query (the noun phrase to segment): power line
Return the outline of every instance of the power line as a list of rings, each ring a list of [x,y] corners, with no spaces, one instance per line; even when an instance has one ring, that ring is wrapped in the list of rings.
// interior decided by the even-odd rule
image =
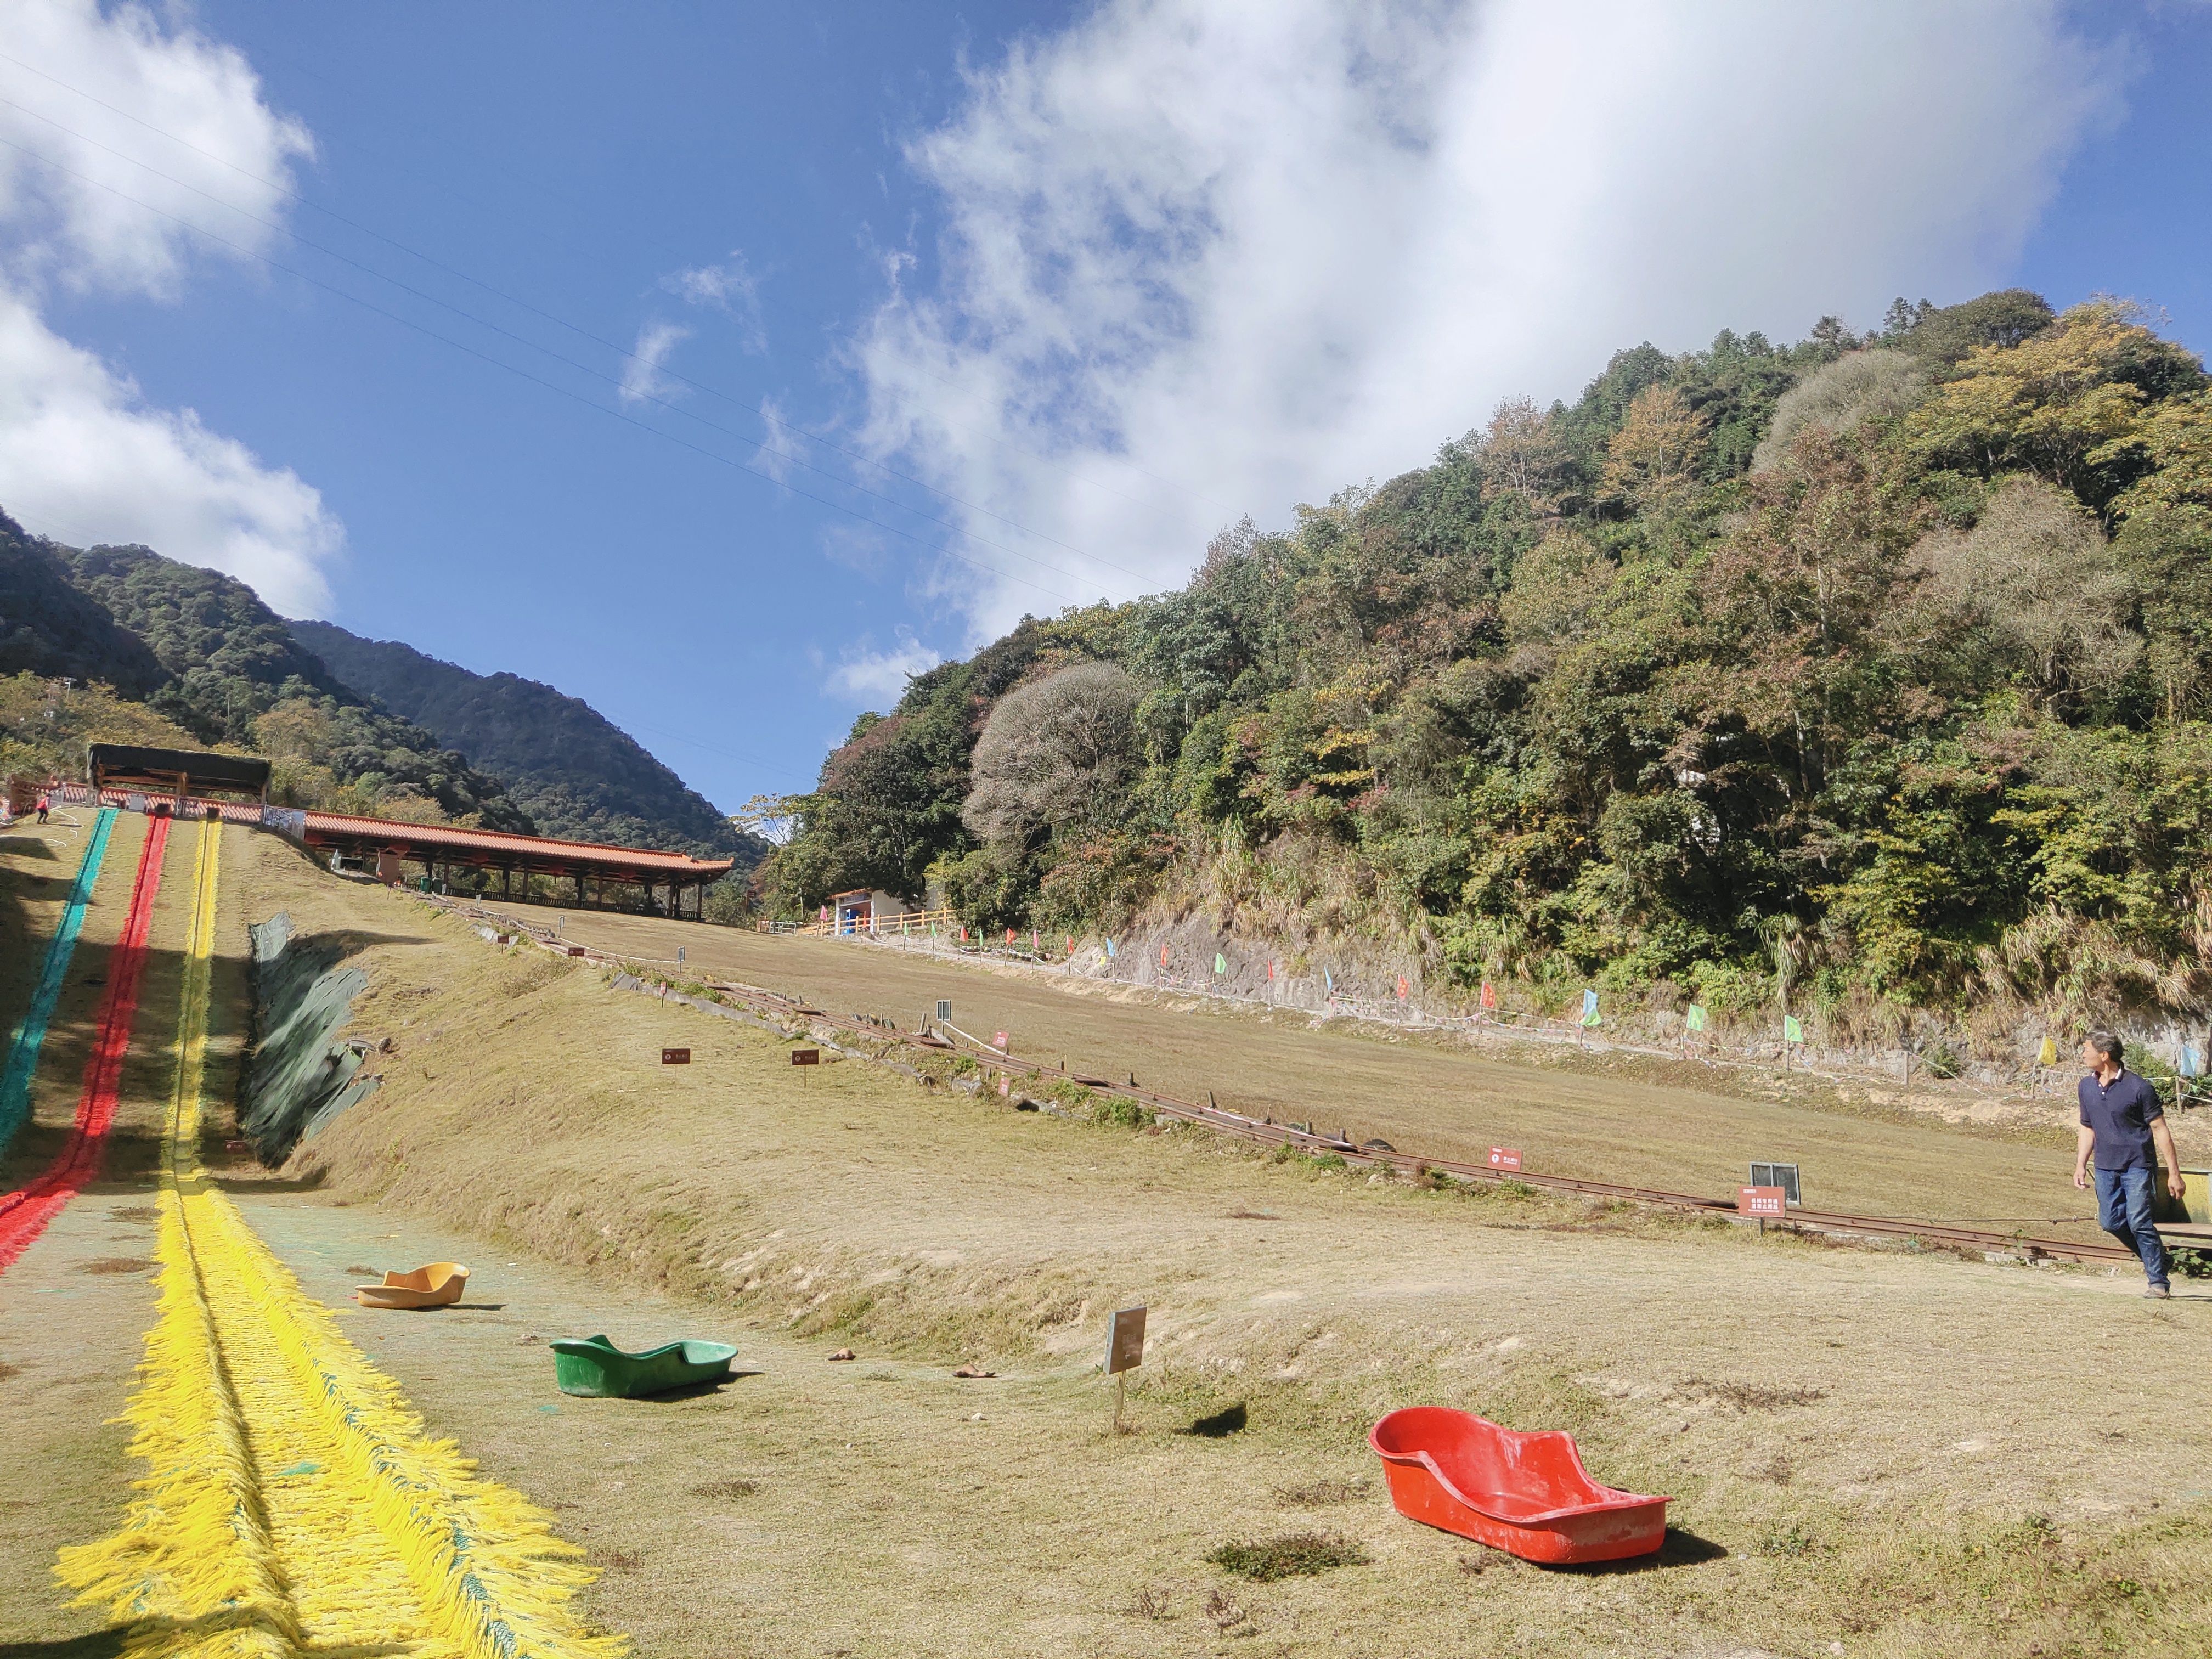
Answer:
[[[271,232],[286,236],[301,246],[323,254],[370,276],[532,350],[537,351],[568,368],[615,386],[625,399],[651,404],[739,441],[753,441],[745,435],[651,392],[633,391],[626,381],[568,356],[422,289],[303,236],[282,223],[265,219],[200,188],[67,127],[56,120],[1,96],[0,106],[12,108],[47,124],[60,132],[151,173],[154,177],[190,191]],[[765,439],[758,446],[761,452],[803,468],[842,486],[875,499],[899,511],[911,513],[955,534],[1079,581],[1081,577],[1037,556],[985,537],[953,520],[922,510],[896,498],[846,478],[800,456],[772,447]],[[1042,541],[1052,541],[1080,556],[1139,580],[1137,574],[1089,554],[1080,549],[1028,529],[1018,522],[946,494],[946,499],[1006,523]],[[600,341],[653,372],[667,374],[671,379],[684,379],[633,353],[625,352],[611,343]],[[105,189],[114,189],[71,170],[33,149],[27,151],[60,170]],[[769,426],[771,438],[778,424],[763,410],[735,399],[724,398],[756,413]],[[840,446],[830,443],[828,447],[863,460],[866,459]],[[175,222],[211,237],[213,234],[179,218]],[[137,204],[149,211],[176,218],[148,204]],[[932,488],[915,480],[923,489]],[[122,199],[137,200],[125,195]]]
[[[634,351],[603,337],[583,326],[574,323],[518,296],[507,292],[460,269],[399,240],[372,227],[315,202],[284,182],[266,178],[221,155],[208,150],[176,134],[147,121],[142,117],[108,103],[95,95],[30,64],[3,52],[0,52],[0,61],[14,64],[70,93],[136,125],[157,136],[167,139],[199,155],[283,196],[298,204],[385,244],[399,252],[479,289],[495,297],[612,351],[632,362],[646,365],[671,380],[758,416],[767,423],[772,419],[764,410],[715,387],[657,364],[652,364]],[[911,483],[973,512],[980,513],[1030,535],[1073,552],[1141,580],[1137,574],[1059,538],[1026,526],[1012,518],[975,502],[972,502],[945,489],[892,466],[878,459],[815,434],[802,434],[806,441],[820,444],[867,465],[875,467],[890,476]],[[1105,490],[1134,504],[1139,504],[1136,498],[1094,479],[1089,479],[1048,457],[1007,441],[987,437],[985,441],[995,446],[1012,449],[1016,453],[1054,468],[1077,483],[1085,483]],[[20,105],[9,106],[45,121],[84,143],[94,145],[132,163],[142,167],[166,179],[169,176],[161,173],[149,164],[140,161],[136,158],[126,155],[83,135],[76,133],[49,117]],[[1195,500],[1206,501],[1218,507],[1223,504],[1176,481],[1152,473],[1132,462],[1126,461],[1122,464],[1157,482],[1182,491]],[[955,382],[923,368],[921,372],[939,383],[956,390],[959,389]],[[168,179],[169,182],[177,184],[183,188],[196,190],[196,193],[206,195],[205,191],[198,191],[196,187],[173,179]],[[545,350],[549,356],[557,356],[548,349],[536,346],[534,343],[525,341],[534,349]],[[295,239],[301,240],[307,246],[315,246],[289,230],[285,229],[284,234],[295,235]],[[404,286],[392,278],[384,276],[383,280],[393,282],[395,286]],[[344,258],[343,255],[332,253],[331,257]],[[382,273],[369,271],[371,275],[382,276]],[[244,213],[243,210],[234,207],[234,210]],[[485,326],[497,326],[486,322]],[[281,226],[270,228],[283,229]],[[221,200],[210,196],[210,199]],[[319,250],[329,253],[330,250]],[[434,303],[445,303],[433,300]],[[228,207],[234,204],[222,204]],[[254,216],[245,215],[250,218]]]
[[[830,499],[799,488],[763,469],[708,450],[454,339],[399,313],[309,275],[53,161],[38,150],[0,136],[0,145],[29,155],[63,173],[198,234],[246,258],[255,260],[573,401],[728,467],[763,479],[789,494],[814,501],[996,577],[1069,604],[1080,605],[1084,600],[995,568]],[[997,544],[962,531],[982,545],[998,547]],[[1041,561],[1031,560],[1058,574],[1070,574]]]

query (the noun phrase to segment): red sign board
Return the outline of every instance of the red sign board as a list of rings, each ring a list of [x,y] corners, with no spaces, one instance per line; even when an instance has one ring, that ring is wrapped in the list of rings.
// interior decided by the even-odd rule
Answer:
[[[1763,1187],[1745,1187],[1739,1188],[1738,1212],[1744,1216],[1781,1218],[1785,1215],[1785,1189],[1778,1186]]]
[[[810,1048],[799,1048],[792,1050],[791,1060],[793,1066],[818,1066],[820,1062],[820,1053],[818,1049]]]
[[[663,1065],[684,1065],[691,1062],[691,1051],[687,1048],[664,1048],[660,1054]]]
[[[1011,1043],[1007,1031],[1000,1030],[994,1032],[992,1041],[992,1046],[1002,1051],[1007,1050]]]
[[[1519,1149],[1493,1146],[1489,1151],[1489,1164],[1493,1169],[1518,1171],[1522,1169],[1522,1153]]]

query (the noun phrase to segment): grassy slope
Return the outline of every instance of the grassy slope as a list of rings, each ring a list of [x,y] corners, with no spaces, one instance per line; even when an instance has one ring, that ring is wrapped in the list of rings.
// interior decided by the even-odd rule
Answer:
[[[394,1039],[383,1091],[306,1149],[296,1166],[391,1218],[380,1234],[453,1228],[565,1261],[598,1279],[600,1323],[624,1333],[662,1292],[697,1300],[696,1326],[751,1325],[776,1379],[725,1413],[606,1412],[563,1432],[532,1422],[480,1449],[504,1478],[590,1511],[595,1547],[627,1564],[601,1588],[604,1613],[671,1655],[717,1630],[731,1651],[1182,1652],[1216,1638],[1199,1604],[1223,1586],[1279,1652],[1645,1652],[1741,1641],[1783,1651],[2007,1653],[2110,1642],[2137,1653],[2201,1651],[2212,1625],[2212,1539],[2202,1479],[2212,1384],[2191,1363],[2206,1308],[2143,1304],[2124,1279],[1819,1247],[1551,1200],[1468,1198],[1271,1165],[1205,1137],[1073,1123],[933,1093],[860,1062],[795,1075],[775,1038],[604,988],[596,971],[495,949],[415,901],[318,877],[273,842],[256,841],[247,908],[356,935],[371,981],[355,1030]],[[1320,1516],[1376,1558],[1318,1581],[1245,1587],[1202,1564],[1214,1543],[1313,1523],[1271,1496],[1278,1486],[1364,1471],[1359,1435],[1379,1410],[1423,1399],[1481,1408],[1516,1425],[1574,1428],[1602,1479],[1674,1495],[1687,1540],[1662,1571],[1590,1576],[1514,1570],[1392,1516],[1374,1490]],[[416,1374],[436,1422],[510,1423],[538,1393],[507,1336]],[[1135,1300],[1155,1311],[1133,1439],[1103,1437],[1091,1364],[1108,1308]],[[760,1480],[762,1503],[690,1502],[677,1480],[711,1469]],[[1009,1375],[979,1395],[951,1389],[943,1368],[980,1357]],[[1221,1441],[1172,1431],[1239,1403],[1249,1425]],[[820,1370],[806,1355],[844,1341],[883,1364]],[[670,1043],[695,1050],[689,1069],[657,1064]],[[1162,1591],[1170,1619],[1139,1609],[1146,1589]]]
[[[1840,1089],[1815,1080],[1525,1046],[1468,1047],[1335,1024],[1316,1030],[1306,1018],[1136,991],[1127,987],[944,961],[841,941],[777,939],[724,928],[607,915],[567,915],[565,937],[642,957],[672,959],[681,945],[690,969],[812,996],[824,1007],[887,1015],[908,1027],[939,997],[950,997],[961,1027],[985,1036],[1006,1029],[1018,1052],[1117,1077],[1133,1068],[1142,1083],[1195,1099],[1209,1091],[1237,1109],[1384,1138],[1407,1151],[1481,1161],[1493,1143],[1522,1148],[1529,1169],[1704,1194],[1727,1195],[1753,1158],[1800,1162],[1812,1205],[1855,1212],[1986,1219],[2079,1218],[2074,1226],[2030,1228],[2096,1239],[2089,1204],[2066,1181],[2072,1140],[2070,1102],[2047,1098],[1998,1122],[1952,1128],[1939,1115],[1977,1114],[1975,1093],[1963,1088],[1903,1092],[1875,1085]],[[2185,1152],[2212,1131],[2185,1124]]]

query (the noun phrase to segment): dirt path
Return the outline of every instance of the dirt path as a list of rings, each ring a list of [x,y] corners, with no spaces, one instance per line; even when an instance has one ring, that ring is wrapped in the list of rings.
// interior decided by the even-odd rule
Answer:
[[[2059,1112],[2042,1131],[1997,1133],[1848,1101],[1747,1097],[1697,1085],[1698,1069],[1619,1056],[1534,1065],[1338,1022],[1158,996],[1126,987],[917,957],[860,941],[767,937],[726,928],[606,914],[561,912],[565,938],[605,949],[672,960],[681,945],[689,973],[718,974],[817,1000],[823,1007],[891,1017],[908,1029],[941,997],[954,1002],[956,1022],[972,1033],[1010,1032],[1016,1052],[1117,1077],[1133,1069],[1146,1085],[1255,1114],[1382,1137],[1407,1150],[1480,1162],[1492,1144],[1519,1147],[1531,1170],[1698,1194],[1729,1195],[1753,1159],[1799,1162],[1809,1205],[1856,1213],[1912,1216],[2100,1240],[2088,1200],[2068,1182],[2071,1136]],[[506,906],[549,926],[555,912]]]

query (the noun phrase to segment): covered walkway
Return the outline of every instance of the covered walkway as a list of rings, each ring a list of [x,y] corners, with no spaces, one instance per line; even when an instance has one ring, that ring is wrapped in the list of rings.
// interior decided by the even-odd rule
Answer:
[[[731,872],[733,860],[698,860],[684,854],[307,811],[299,836],[310,848],[351,859],[387,879],[401,879],[404,865],[418,865],[433,881],[447,881],[455,871],[496,872],[501,897],[526,897],[516,890],[515,876],[544,875],[573,885],[573,902],[581,908],[638,908],[635,903],[623,903],[617,889],[641,888],[644,909],[666,916],[702,916],[704,889]]]

